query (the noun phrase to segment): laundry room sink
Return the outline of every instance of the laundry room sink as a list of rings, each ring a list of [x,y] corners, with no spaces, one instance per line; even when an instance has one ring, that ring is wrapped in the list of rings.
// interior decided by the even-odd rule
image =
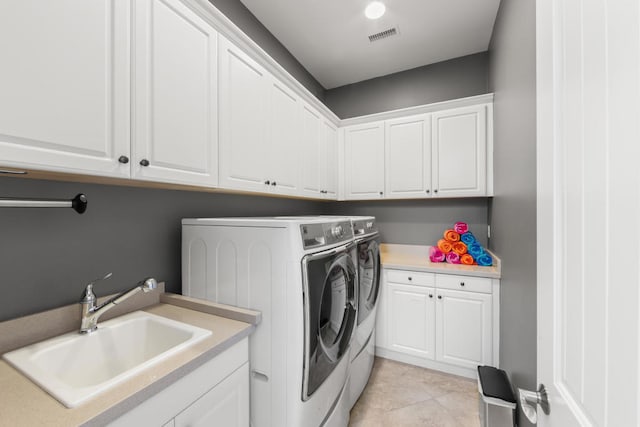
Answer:
[[[69,408],[73,408],[107,390],[147,368],[194,344],[211,335],[211,331],[142,311],[137,311],[99,324],[99,329],[87,335],[72,332],[56,337],[4,354],[3,358]]]

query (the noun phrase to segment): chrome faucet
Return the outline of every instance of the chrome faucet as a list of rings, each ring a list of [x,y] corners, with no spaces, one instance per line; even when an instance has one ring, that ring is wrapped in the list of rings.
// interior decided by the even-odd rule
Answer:
[[[119,294],[98,306],[96,305],[97,299],[93,291],[94,284],[99,281],[109,279],[113,273],[109,273],[102,278],[94,280],[87,285],[82,298],[80,302],[82,310],[80,333],[85,334],[95,331],[97,328],[97,323],[100,316],[113,307],[141,291],[145,293],[157,288],[157,281],[153,278],[147,278],[142,281],[137,283],[136,286]]]

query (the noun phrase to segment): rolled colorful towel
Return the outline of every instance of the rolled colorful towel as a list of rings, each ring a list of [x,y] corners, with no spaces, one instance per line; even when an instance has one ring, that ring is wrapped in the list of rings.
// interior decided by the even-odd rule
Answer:
[[[466,253],[467,254],[463,254],[460,258],[461,264],[468,265],[473,265],[475,261],[474,260],[472,256],[470,254]]]
[[[492,266],[493,261],[491,256],[485,252],[483,255],[479,256],[476,260],[479,266]]]
[[[446,254],[452,251],[452,244],[446,240],[445,239],[441,239],[437,242],[437,246],[442,252]]]
[[[431,246],[429,250],[429,258],[431,262],[443,262],[447,259],[446,258],[445,254],[437,247]]]
[[[452,250],[459,255],[462,255],[467,253],[467,246],[465,243],[461,242],[456,242],[452,244]]]
[[[469,245],[476,242],[476,239],[474,235],[470,232],[466,232],[462,234],[461,233],[460,239],[462,242],[468,245]]]
[[[456,222],[454,225],[454,231],[455,231],[460,234],[466,233],[468,230],[469,229],[467,224],[464,222]]]
[[[446,254],[446,261],[451,264],[460,264],[460,257],[457,253],[453,252],[448,252],[450,253]]]
[[[467,248],[467,252],[477,261],[479,257],[485,253],[484,250],[480,244],[476,242],[476,243],[469,244]]]
[[[460,234],[455,231],[452,229],[447,229],[444,233],[444,239],[452,243],[460,241]]]

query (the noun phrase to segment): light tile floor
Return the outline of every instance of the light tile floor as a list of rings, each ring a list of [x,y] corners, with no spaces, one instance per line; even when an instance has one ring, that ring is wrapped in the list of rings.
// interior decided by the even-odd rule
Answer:
[[[376,358],[371,376],[367,386],[351,412],[349,427],[387,427],[391,426],[452,427],[479,427],[478,400],[477,382],[472,380],[381,358]]]

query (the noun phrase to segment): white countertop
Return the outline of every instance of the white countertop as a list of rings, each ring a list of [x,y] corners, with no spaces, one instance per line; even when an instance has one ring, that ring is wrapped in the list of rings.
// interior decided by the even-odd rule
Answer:
[[[476,265],[449,264],[447,263],[434,263],[429,260],[429,250],[430,246],[381,243],[380,247],[382,267],[388,269],[395,269],[458,275],[492,278],[501,278],[501,261],[493,252],[487,251],[492,257],[494,261],[494,265],[489,267],[484,267]]]

